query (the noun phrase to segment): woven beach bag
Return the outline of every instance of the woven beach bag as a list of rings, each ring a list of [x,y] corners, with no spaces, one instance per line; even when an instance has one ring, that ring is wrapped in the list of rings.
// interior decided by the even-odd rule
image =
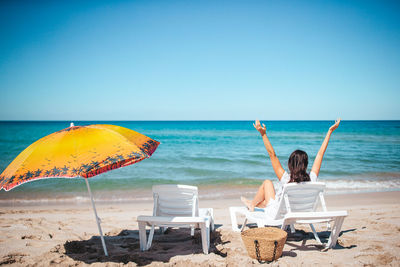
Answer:
[[[240,233],[244,244],[250,257],[256,259],[260,262],[265,261],[271,262],[281,257],[284,245],[286,241],[287,236],[286,232],[278,228],[272,227],[264,227],[260,228],[253,228]]]

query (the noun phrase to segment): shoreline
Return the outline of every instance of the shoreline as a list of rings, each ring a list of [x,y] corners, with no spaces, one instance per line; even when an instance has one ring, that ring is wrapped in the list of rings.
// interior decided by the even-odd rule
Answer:
[[[68,205],[90,203],[88,192],[68,193],[61,194],[56,192],[49,192],[44,198],[42,192],[33,193],[15,192],[3,192],[3,196],[0,199],[0,204],[3,208],[12,206],[19,207],[25,206]],[[139,188],[141,189],[117,190],[92,190],[96,204],[112,205],[113,204],[136,203],[153,201],[151,188]],[[258,186],[238,185],[225,185],[222,190],[219,186],[210,185],[209,186],[199,185],[199,200],[214,200],[223,198],[234,199],[239,199],[242,195],[251,198],[256,193]],[[357,195],[362,196],[366,194],[374,194],[400,192],[400,190],[396,188],[391,190],[371,191],[366,190],[352,191],[340,191],[326,190],[324,194],[326,199],[339,197],[345,195]]]
[[[343,193],[333,194],[324,194],[325,201],[327,202],[327,207],[344,207],[347,205],[355,206],[368,205],[374,206],[384,204],[394,204],[392,199],[396,199],[400,201],[400,191],[394,190],[395,191],[371,192]],[[2,204],[0,209],[20,208],[29,207],[29,208],[38,207],[42,209],[48,206],[53,208],[72,207],[76,204],[76,207],[85,207],[81,204],[88,204],[89,209],[91,207],[89,195],[87,198],[78,201],[64,200],[40,200],[36,201],[28,199],[20,202],[16,201],[12,204],[7,202],[0,202]],[[237,206],[243,205],[239,198],[242,196],[250,197],[254,195],[256,191],[251,188],[247,191],[237,191],[231,190],[231,194],[220,193],[223,197],[213,195],[207,196],[201,196],[201,190],[199,193],[199,199],[201,207],[203,203],[212,204],[216,202],[223,203],[227,206]],[[150,203],[152,208],[153,202],[150,189],[146,198],[127,199],[119,200],[108,200],[94,199],[96,206],[133,205],[146,205]],[[377,203],[375,199],[380,199]],[[351,200],[351,204],[347,202]]]

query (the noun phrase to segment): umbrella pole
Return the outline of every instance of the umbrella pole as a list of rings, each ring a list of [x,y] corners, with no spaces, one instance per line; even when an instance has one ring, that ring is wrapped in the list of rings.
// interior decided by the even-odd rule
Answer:
[[[95,206],[95,205],[91,191],[87,178],[85,178],[83,179],[87,182],[86,183],[91,200],[92,205],[94,212],[97,224],[100,235],[103,248],[106,257],[108,254],[106,246],[103,235],[100,223],[100,220],[97,214],[97,212]]]

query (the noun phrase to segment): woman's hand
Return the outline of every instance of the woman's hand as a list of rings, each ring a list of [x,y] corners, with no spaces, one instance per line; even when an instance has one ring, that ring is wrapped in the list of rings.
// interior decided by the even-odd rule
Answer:
[[[263,122],[262,127],[259,120],[256,120],[254,125],[254,122],[253,125],[254,127],[262,136],[266,134],[266,127],[264,123]]]
[[[334,125],[332,125],[329,129],[330,132],[332,132],[337,129],[340,123],[341,119],[340,118],[336,120]]]

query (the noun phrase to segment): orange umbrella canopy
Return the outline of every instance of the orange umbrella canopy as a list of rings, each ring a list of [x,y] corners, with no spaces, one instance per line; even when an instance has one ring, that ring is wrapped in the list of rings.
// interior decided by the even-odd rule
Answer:
[[[123,127],[112,125],[90,125],[86,126],[74,126],[59,131],[42,138],[32,144],[19,154],[0,176],[0,190],[3,189],[7,191],[23,183],[39,179],[56,177],[71,178],[82,176],[81,177],[88,178],[116,168],[127,166],[133,164],[151,156],[159,145],[159,142],[137,132]]]

